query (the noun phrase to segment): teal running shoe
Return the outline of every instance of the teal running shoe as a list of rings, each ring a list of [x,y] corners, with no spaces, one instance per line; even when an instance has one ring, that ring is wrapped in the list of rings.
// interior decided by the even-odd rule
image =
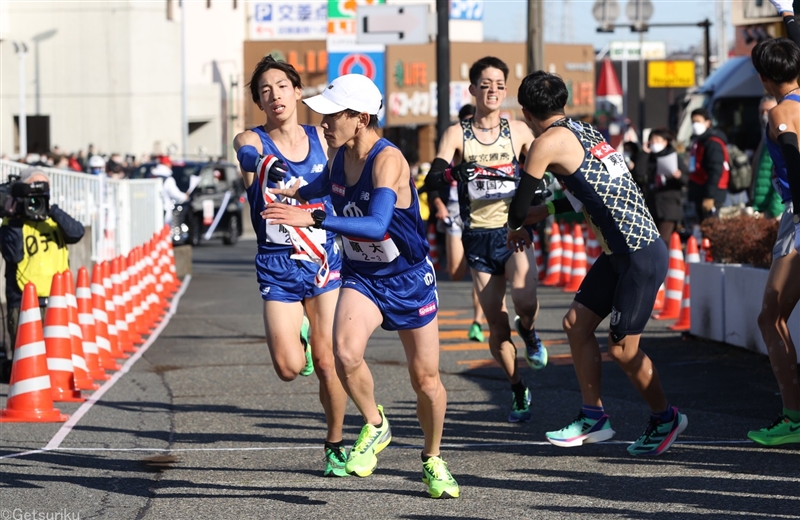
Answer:
[[[310,376],[314,371],[314,366],[311,353],[311,346],[309,342],[309,321],[307,317],[303,315],[303,322],[301,328],[300,338],[303,346],[306,359],[306,364],[300,372],[300,376]]]
[[[483,334],[481,325],[477,322],[473,322],[468,331],[468,339],[472,341],[483,343],[485,340],[484,334]]]
[[[368,423],[364,425],[359,436],[349,454],[345,467],[346,472],[351,475],[354,474],[360,477],[366,477],[372,474],[377,465],[377,459],[376,455],[386,447],[392,441],[392,435],[388,420],[385,416],[381,405],[377,406],[382,419],[382,426],[379,428]]]
[[[325,448],[325,452],[326,468],[323,477],[345,477],[349,476],[345,469],[347,458],[345,448],[341,447],[336,450],[329,448]]]
[[[548,359],[548,353],[535,331],[527,331],[522,328],[519,316],[515,316],[515,327],[518,334],[525,344],[525,358],[529,366],[536,370],[541,370],[547,365]]]
[[[423,469],[423,476],[422,480],[428,487],[428,491],[431,498],[458,498],[460,494],[460,487],[450,472],[445,461],[440,456],[435,456],[422,463]]]
[[[604,414],[600,419],[595,420],[589,418],[581,411],[569,425],[559,430],[555,431],[546,432],[546,437],[548,441],[557,446],[562,447],[576,447],[585,444],[600,442],[611,439],[616,433],[610,425],[609,416]]]
[[[627,449],[630,454],[638,456],[643,455],[649,455],[656,456],[665,452],[686,428],[688,424],[688,419],[685,415],[680,413],[676,407],[672,407],[674,416],[672,420],[667,422],[663,422],[652,416],[644,433],[634,442]]]
[[[529,388],[526,388],[524,394],[518,395],[512,391],[512,409],[508,417],[508,422],[515,423],[531,421],[532,413],[530,409],[531,395]]]

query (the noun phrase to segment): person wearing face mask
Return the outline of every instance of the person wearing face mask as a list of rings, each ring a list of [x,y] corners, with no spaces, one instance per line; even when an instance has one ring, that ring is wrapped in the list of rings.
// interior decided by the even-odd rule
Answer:
[[[760,102],[759,107],[762,139],[754,154],[752,168],[754,174],[749,196],[753,210],[763,214],[768,218],[779,218],[785,209],[779,193],[772,182],[773,172],[773,162],[765,145],[763,137],[767,128],[769,111],[777,105],[776,99],[770,95],[765,95]]]
[[[726,145],[727,140],[725,135],[717,129],[713,128],[709,112],[704,109],[696,109],[691,113],[692,126],[694,138],[690,152],[689,167],[688,200],[694,203],[698,224],[707,218],[716,216],[718,210],[723,207],[726,199],[730,173],[730,162]]]
[[[648,145],[650,152],[647,160],[648,192],[648,206],[657,226],[662,239],[668,244],[672,233],[676,230],[677,224],[683,220],[683,191],[688,175],[688,169],[683,160],[672,146],[673,136],[668,130],[661,128],[651,131],[648,140]]]

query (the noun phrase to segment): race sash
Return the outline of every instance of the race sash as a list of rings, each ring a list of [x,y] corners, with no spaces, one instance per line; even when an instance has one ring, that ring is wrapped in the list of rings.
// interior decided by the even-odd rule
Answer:
[[[327,240],[327,234],[325,230],[316,228],[284,226],[288,234],[291,244],[296,252],[289,257],[293,259],[312,262],[320,266],[315,278],[315,285],[320,288],[325,287],[330,279],[330,271],[327,252],[324,246]],[[268,180],[266,164],[258,172],[261,189],[265,204],[280,202],[276,196],[269,192],[267,186]],[[309,212],[319,209],[324,209],[323,203],[299,205],[297,206]],[[278,185],[283,188],[283,180]]]

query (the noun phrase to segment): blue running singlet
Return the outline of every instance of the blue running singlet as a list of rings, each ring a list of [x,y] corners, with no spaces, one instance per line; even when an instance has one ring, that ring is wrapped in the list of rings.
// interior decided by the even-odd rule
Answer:
[[[787,168],[779,144],[770,139],[769,134],[769,127],[765,131],[765,142],[769,153],[774,165],[774,174],[773,181],[781,197],[782,202],[786,204],[792,200],[789,185]],[[789,94],[782,99],[781,102],[788,100],[796,102],[800,102],[800,95],[796,94]]]

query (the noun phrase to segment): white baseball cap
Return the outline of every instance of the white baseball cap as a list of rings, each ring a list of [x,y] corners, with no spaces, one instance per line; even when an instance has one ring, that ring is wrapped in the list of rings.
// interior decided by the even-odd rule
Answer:
[[[334,79],[322,93],[302,101],[312,110],[323,115],[338,113],[346,109],[354,110],[360,113],[366,113],[372,115],[377,115],[383,106],[381,93],[377,86],[366,76],[359,74],[347,74]]]

